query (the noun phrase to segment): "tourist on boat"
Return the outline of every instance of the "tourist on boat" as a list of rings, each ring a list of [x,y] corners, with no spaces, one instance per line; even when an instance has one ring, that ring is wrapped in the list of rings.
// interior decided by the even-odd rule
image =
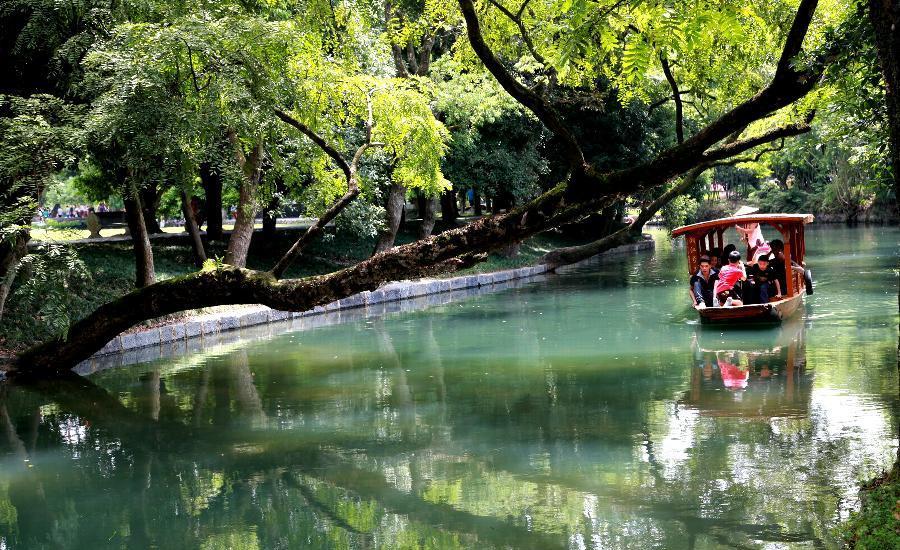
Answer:
[[[715,284],[714,289],[714,294],[717,301],[717,305],[726,306],[739,306],[743,305],[738,286],[739,283],[747,278],[744,266],[741,262],[741,254],[736,250],[732,250],[728,256],[728,265],[723,266],[718,275],[718,279]]]
[[[746,285],[743,293],[746,303],[757,303],[764,304],[768,303],[771,297],[779,298],[781,294],[781,286],[775,268],[769,263],[769,255],[765,254],[758,257],[756,264],[750,266],[747,270],[747,287]]]
[[[713,306],[713,292],[715,283],[717,279],[717,270],[713,269],[711,265],[711,258],[705,255],[700,257],[700,266],[698,272],[691,278],[690,282],[695,306],[700,308]]]
[[[729,256],[732,252],[737,250],[736,245],[732,244],[727,244],[724,248],[721,254],[720,259],[721,260],[720,265],[723,267],[729,265]]]
[[[721,258],[721,250],[717,247],[713,247],[709,252],[710,265],[713,270],[718,271],[722,265]]]
[[[770,256],[770,264],[774,269],[776,273],[782,289],[786,289],[786,273],[785,266],[784,245],[783,241],[779,239],[775,239],[770,242],[772,252]],[[804,268],[792,260],[791,263],[792,270],[802,276],[804,276]]]

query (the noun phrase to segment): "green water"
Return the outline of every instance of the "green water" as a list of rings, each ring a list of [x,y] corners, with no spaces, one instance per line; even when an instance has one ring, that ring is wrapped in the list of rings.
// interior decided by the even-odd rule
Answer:
[[[898,444],[897,337],[897,228],[830,229],[808,232],[808,262],[816,277],[816,291],[799,315],[779,328],[727,330],[699,326],[687,307],[683,251],[660,237],[656,253],[620,257],[499,293],[485,294],[422,311],[394,314],[199,351],[191,355],[103,371],[81,382],[0,388],[0,548],[521,548],[801,548],[838,546],[833,527],[857,505],[857,484],[890,465]]]

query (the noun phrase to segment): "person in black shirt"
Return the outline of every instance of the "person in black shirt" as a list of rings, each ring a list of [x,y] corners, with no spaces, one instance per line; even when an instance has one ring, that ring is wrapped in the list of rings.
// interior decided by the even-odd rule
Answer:
[[[697,273],[691,277],[690,282],[695,306],[700,307],[710,307],[713,303],[713,290],[717,277],[717,271],[712,268],[710,262],[710,257],[704,255],[700,257],[700,267]]]
[[[770,297],[780,297],[781,293],[781,286],[778,274],[775,268],[769,262],[770,258],[769,255],[763,254],[758,258],[757,263],[749,267],[747,271],[748,285],[745,291],[745,299],[751,300],[745,303],[758,303],[765,304],[769,302]]]

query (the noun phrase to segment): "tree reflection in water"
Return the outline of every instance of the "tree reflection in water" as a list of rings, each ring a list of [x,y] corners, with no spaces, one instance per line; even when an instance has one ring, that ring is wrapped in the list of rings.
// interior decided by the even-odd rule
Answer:
[[[544,343],[539,326],[527,322],[505,343],[532,360],[501,364],[465,348],[466,343],[439,331],[425,314],[406,324],[374,321],[332,330],[343,346],[325,340],[321,345],[259,346],[209,358],[200,368],[178,370],[159,365],[108,372],[92,381],[74,376],[58,381],[3,385],[0,406],[3,441],[0,467],[0,538],[11,547],[344,547],[363,548],[407,546],[549,548],[579,546],[756,546],[766,541],[832,544],[828,531],[850,481],[841,463],[866,461],[848,438],[823,436],[813,394],[813,372],[807,366],[803,326],[786,326],[781,341],[766,349],[754,341],[744,352],[698,330],[694,352],[670,355],[673,366],[602,364],[576,357],[562,362]]]

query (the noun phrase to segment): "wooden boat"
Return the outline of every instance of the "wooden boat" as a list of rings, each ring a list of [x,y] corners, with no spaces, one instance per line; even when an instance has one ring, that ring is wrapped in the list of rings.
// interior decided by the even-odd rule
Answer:
[[[713,248],[724,249],[723,235],[726,230],[738,224],[742,225],[756,223],[773,227],[781,234],[784,245],[785,266],[790,266],[792,261],[802,265],[805,254],[804,225],[814,220],[812,214],[752,214],[723,218],[680,227],[671,232],[674,237],[685,236],[688,261],[689,277],[699,271],[699,258]],[[703,322],[737,323],[742,322],[779,322],[795,313],[807,288],[807,277],[788,267],[783,298],[763,304],[722,307],[695,308]],[[745,258],[750,256],[749,246]]]

